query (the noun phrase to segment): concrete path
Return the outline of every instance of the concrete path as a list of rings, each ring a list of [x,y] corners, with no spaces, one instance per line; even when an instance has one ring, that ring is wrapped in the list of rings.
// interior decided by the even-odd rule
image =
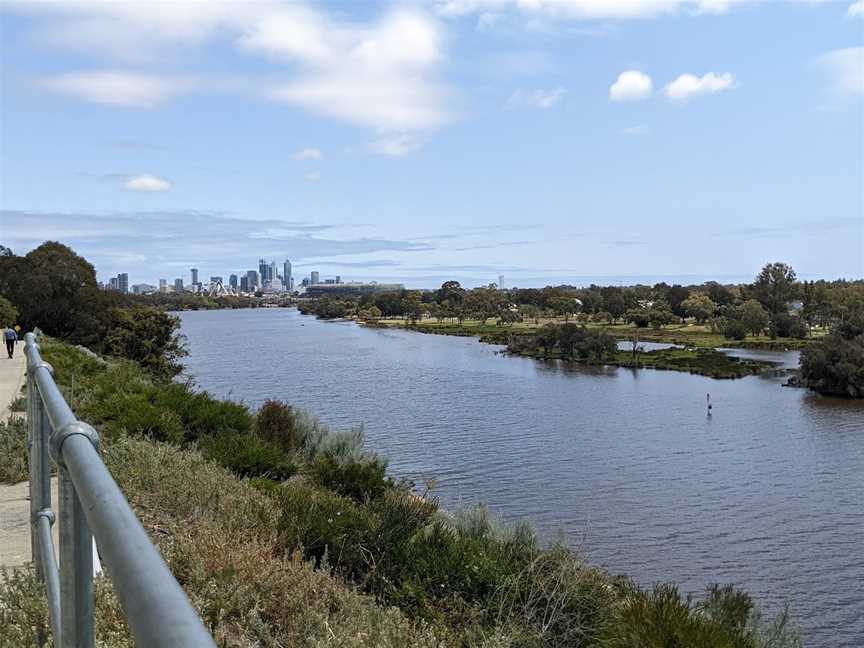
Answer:
[[[13,358],[8,360],[4,341],[0,350],[0,420],[6,420],[10,414],[9,406],[21,393],[21,389],[25,381],[26,360],[24,353],[24,343],[19,341],[16,345]]]
[[[29,483],[25,481],[14,485],[0,484],[0,568],[19,566],[31,560],[29,512]],[[21,389],[25,381],[26,362],[23,342],[19,342],[16,346],[13,359],[9,360],[6,354],[5,343],[0,351],[0,420],[5,420],[10,416],[24,416],[24,413],[14,413],[9,410],[11,403],[21,395]]]

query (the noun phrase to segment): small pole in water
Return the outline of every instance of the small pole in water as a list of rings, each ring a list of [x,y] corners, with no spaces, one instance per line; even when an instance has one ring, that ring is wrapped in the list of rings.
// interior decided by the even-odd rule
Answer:
[[[707,416],[711,417],[712,409],[712,405],[710,401],[710,393],[707,393],[706,396],[707,412]]]

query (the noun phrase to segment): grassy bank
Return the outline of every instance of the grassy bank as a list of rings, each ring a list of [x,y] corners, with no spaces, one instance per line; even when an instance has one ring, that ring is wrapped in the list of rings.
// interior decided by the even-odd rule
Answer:
[[[221,646],[321,647],[427,646],[640,648],[646,646],[781,648],[801,645],[783,617],[766,624],[747,595],[727,587],[711,587],[697,600],[680,595],[672,584],[647,590],[586,563],[580,555],[560,545],[543,545],[528,525],[502,527],[480,507],[454,512],[443,511],[430,493],[421,498],[410,486],[387,473],[385,460],[363,449],[361,431],[333,432],[304,413],[272,401],[258,411],[192,391],[187,385],[153,382],[135,363],[121,361],[100,362],[69,346],[45,341],[41,348],[76,413],[99,427],[105,462]],[[29,569],[18,569],[0,582],[0,627],[11,646],[40,646],[49,633],[44,598]],[[100,647],[132,646],[108,580],[97,582],[97,634]],[[2,477],[10,482],[26,477],[25,447],[21,425],[0,425],[0,464],[7,467]]]
[[[694,325],[655,330],[638,329],[638,342],[655,342],[684,345],[688,348],[640,352],[635,360],[630,351],[620,351],[601,360],[565,359],[574,363],[679,371],[721,379],[734,379],[756,374],[773,366],[771,363],[733,358],[716,350],[715,346],[737,346],[721,336]],[[531,339],[539,333],[544,325],[563,322],[542,321],[537,324],[524,323],[505,327],[473,321],[458,325],[426,321],[411,325],[402,320],[380,320],[363,324],[374,327],[397,327],[424,333],[479,338],[481,342],[508,346],[508,350],[515,355],[545,359],[563,359],[560,353],[550,352],[541,348],[532,348]],[[604,325],[588,324],[587,330],[607,333],[617,340],[632,340],[637,329],[622,325]],[[769,340],[751,340],[753,345],[769,346]],[[779,349],[784,340],[775,340]]]
[[[636,336],[642,342],[653,342],[675,344],[697,348],[743,348],[765,350],[799,350],[807,347],[818,337],[805,339],[785,338],[773,339],[767,336],[749,336],[744,340],[731,340],[703,325],[693,323],[669,325],[659,329],[647,328],[637,328],[630,324],[617,323],[611,324],[586,322],[588,329],[602,330],[620,341],[630,341]],[[564,323],[564,318],[545,318],[520,322],[505,326],[497,325],[492,321],[464,320],[461,324],[449,321],[441,322],[434,319],[424,319],[412,324],[403,318],[381,319],[360,322],[364,326],[378,327],[403,328],[424,333],[472,337],[479,337],[484,342],[505,344],[511,335],[534,335],[545,325],[551,323]]]

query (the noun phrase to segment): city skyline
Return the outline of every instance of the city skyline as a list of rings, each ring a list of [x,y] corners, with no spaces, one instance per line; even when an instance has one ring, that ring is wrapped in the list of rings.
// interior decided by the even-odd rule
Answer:
[[[452,277],[468,285],[490,283],[501,273],[514,285],[577,283],[584,277],[752,276],[766,261],[785,260],[810,279],[864,276],[864,14],[858,1],[832,2],[545,0],[511,4],[494,0],[354,3],[336,2],[175,2],[152,5],[132,2],[4,3],[0,7],[3,145],[0,155],[0,221],[3,244],[23,254],[46,239],[58,239],[94,261],[103,280],[115,275],[175,277],[185,267],[245,268],[250,253],[279,258],[288,250],[298,269],[432,286]]]

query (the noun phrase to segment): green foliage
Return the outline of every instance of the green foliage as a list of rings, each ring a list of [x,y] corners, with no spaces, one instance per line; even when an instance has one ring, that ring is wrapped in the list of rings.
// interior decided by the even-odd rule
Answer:
[[[186,352],[174,330],[179,328],[179,319],[152,307],[135,306],[130,308],[116,308],[111,311],[109,329],[105,339],[105,348],[108,353],[135,361],[158,380],[167,381],[177,375],[183,368],[178,361]]]
[[[769,313],[765,309],[756,299],[749,299],[742,304],[738,310],[739,317],[747,332],[753,335],[760,335],[768,328],[770,321]]]
[[[213,436],[201,438],[199,444],[202,454],[207,458],[227,468],[240,477],[263,477],[275,480],[285,480],[297,472],[297,467],[281,449],[249,433],[240,433],[229,430],[225,430]]]
[[[11,302],[0,293],[0,330],[14,326],[18,320],[18,310],[12,302]]]
[[[261,438],[280,447],[287,452],[294,452],[302,447],[305,440],[301,435],[300,425],[297,424],[297,418],[289,405],[277,400],[266,400],[257,413],[255,424],[256,433]]]
[[[38,328],[48,335],[86,346],[97,351],[128,358],[140,363],[158,379],[168,380],[180,371],[178,360],[184,353],[181,340],[177,334],[178,320],[152,307],[134,305],[134,298],[112,291],[99,290],[93,266],[66,246],[56,242],[46,242],[24,256],[0,255],[0,291],[17,308],[20,323],[24,332]]]
[[[252,430],[253,418],[247,407],[243,404],[215,399],[206,392],[193,392],[188,385],[174,383],[158,387],[154,392],[153,403],[158,407],[172,411],[179,417],[183,427],[186,441],[193,441],[203,436],[213,435],[226,429],[242,433]]]
[[[27,431],[26,420],[21,417],[14,417],[6,421],[0,421],[0,483],[15,483],[28,480],[28,466]]]
[[[346,459],[331,456],[323,455],[315,458],[307,470],[310,477],[319,485],[330,489],[337,493],[351,498],[358,501],[380,497],[385,491],[393,486],[393,482],[386,475],[387,462],[375,456],[359,458],[350,457]]]
[[[732,317],[726,319],[722,329],[724,336],[729,339],[738,340],[745,340],[747,333],[747,327],[743,321],[737,317]]]
[[[691,317],[695,318],[698,323],[702,324],[714,315],[716,308],[716,304],[706,295],[702,293],[693,293],[686,299],[681,302],[681,306],[686,314]]]
[[[800,364],[801,377],[809,388],[822,394],[864,399],[864,330],[857,326],[845,326],[802,351]]]
[[[161,407],[156,401],[157,389],[151,385],[137,390],[118,390],[108,394],[93,405],[89,410],[102,425],[103,437],[116,438],[122,435],[127,435],[180,444],[184,439],[184,431],[182,421],[175,411]]]
[[[746,624],[752,604],[746,595],[735,592],[730,588],[710,591],[707,603],[697,604],[689,597],[683,599],[674,585],[663,584],[657,586],[649,593],[627,586],[620,619],[609,627],[603,640],[603,645],[609,648],[665,648],[670,645],[685,648],[754,648],[753,642],[742,629]]]
[[[513,353],[532,354],[542,354],[546,357],[560,357],[566,359],[577,359],[598,362],[613,356],[618,348],[613,338],[602,331],[575,324],[567,323],[561,325],[549,324],[542,327],[535,336],[514,336],[507,348]]]

